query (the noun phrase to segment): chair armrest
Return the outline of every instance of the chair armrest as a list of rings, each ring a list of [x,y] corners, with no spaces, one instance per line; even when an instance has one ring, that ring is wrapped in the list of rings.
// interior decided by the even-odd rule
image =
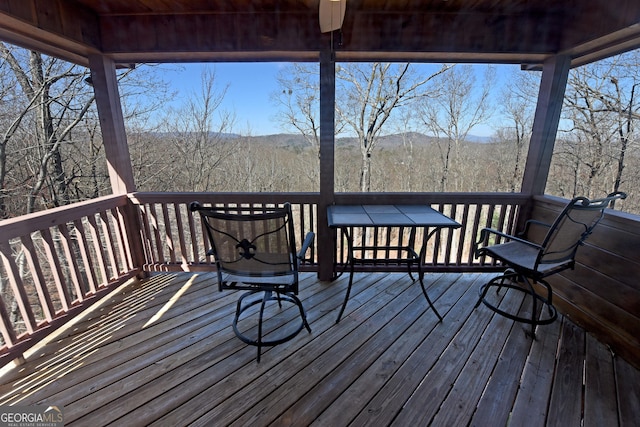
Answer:
[[[305,237],[304,241],[297,255],[298,260],[303,261],[301,260],[305,260],[305,256],[307,251],[313,242],[313,241],[315,237],[315,233],[311,232],[308,232]]]
[[[193,201],[189,203],[188,207],[190,212],[195,212],[202,209],[203,208],[201,204],[197,201]]]
[[[540,250],[541,246],[537,244],[524,239],[519,237],[513,236],[495,229],[489,228],[482,228],[479,240],[474,244],[474,256],[477,257],[483,255],[483,249],[489,246],[489,237],[492,235],[500,236],[509,241],[516,241],[530,246]]]

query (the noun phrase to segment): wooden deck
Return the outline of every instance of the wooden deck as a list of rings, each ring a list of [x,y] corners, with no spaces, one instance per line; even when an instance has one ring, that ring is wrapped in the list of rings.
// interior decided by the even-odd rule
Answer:
[[[73,426],[292,425],[342,426],[346,425],[449,426],[555,425],[570,426],[637,425],[640,412],[640,373],[565,318],[538,329],[538,340],[533,342],[523,334],[524,326],[493,314],[483,306],[474,310],[478,285],[489,277],[481,274],[428,274],[429,293],[445,321],[438,323],[418,287],[404,274],[360,274],[341,323],[334,324],[345,290],[345,276],[334,283],[318,282],[313,274],[304,274],[300,292],[313,332],[303,331],[290,342],[263,351],[262,362],[256,364],[256,349],[239,341],[230,326],[237,296],[234,292],[219,293],[210,274],[158,274],[140,283],[124,284],[84,315],[26,354],[23,365],[4,368],[0,380],[0,404],[23,405],[35,403],[64,406],[65,424]],[[506,293],[500,305],[527,311],[518,295]],[[293,309],[282,314],[293,318]]]

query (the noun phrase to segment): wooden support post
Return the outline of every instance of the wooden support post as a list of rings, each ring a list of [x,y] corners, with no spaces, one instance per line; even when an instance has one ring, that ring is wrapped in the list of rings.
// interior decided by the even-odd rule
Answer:
[[[543,195],[546,187],[559,122],[562,109],[570,65],[570,58],[565,55],[550,57],[544,62],[542,75],[527,160],[525,167],[521,192],[530,195]],[[523,206],[518,215],[516,230],[523,230],[525,223],[531,216],[532,203],[530,201]]]
[[[570,65],[570,58],[566,55],[550,57],[544,63],[533,127],[523,179],[522,188],[523,193],[533,195],[540,195],[544,194],[550,168],[550,164],[563,103]]]
[[[113,60],[102,55],[90,55],[89,60],[91,75],[102,132],[109,175],[113,194],[125,194],[135,191],[135,186],[130,156],[127,142],[115,68]]]
[[[318,204],[317,244],[318,252],[318,279],[326,281],[333,277],[333,249],[335,245],[332,230],[329,229],[327,221],[327,206],[334,203],[335,137],[335,63],[332,51],[328,48],[320,52],[320,198]]]
[[[108,170],[113,194],[127,194],[136,191],[130,154],[127,141],[114,61],[104,55],[89,55],[89,63],[103,139]],[[134,268],[141,268],[144,262],[143,254],[140,236],[140,225],[135,205],[130,203],[123,213],[124,217],[129,248]]]

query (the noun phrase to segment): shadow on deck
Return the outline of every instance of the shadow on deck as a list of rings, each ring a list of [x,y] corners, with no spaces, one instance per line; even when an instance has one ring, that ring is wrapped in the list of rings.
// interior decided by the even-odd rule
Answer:
[[[640,373],[566,318],[539,328],[537,342],[525,337],[524,326],[494,314],[483,306],[474,310],[479,285],[491,277],[484,274],[430,274],[426,279],[432,300],[445,319],[441,324],[427,305],[419,285],[412,283],[406,274],[359,274],[341,323],[334,324],[346,288],[345,276],[334,283],[317,282],[315,274],[303,274],[300,296],[307,311],[313,334],[303,331],[289,343],[264,349],[261,363],[256,363],[256,350],[237,339],[230,326],[237,296],[232,292],[218,293],[212,274],[156,274],[146,280],[123,285],[83,315],[25,354],[24,364],[4,367],[0,381],[0,405],[46,404],[64,406],[65,425],[159,425],[314,425],[331,426],[356,425],[478,425],[558,425],[569,426],[634,425],[640,412]],[[527,311],[519,294],[506,293],[500,306]],[[282,314],[294,318],[293,309]]]

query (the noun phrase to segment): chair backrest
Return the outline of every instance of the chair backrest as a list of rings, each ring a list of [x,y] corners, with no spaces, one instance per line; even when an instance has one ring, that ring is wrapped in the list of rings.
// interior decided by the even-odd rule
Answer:
[[[257,277],[270,277],[297,274],[298,266],[296,257],[294,231],[290,205],[286,203],[283,207],[261,208],[231,208],[203,207],[195,202],[190,205],[192,211],[198,210],[206,228],[211,247],[208,255],[213,255],[219,275],[224,272],[238,276]]]
[[[556,264],[574,260],[577,249],[588,237],[604,215],[604,211],[612,201],[626,198],[626,194],[621,192],[610,193],[606,198],[591,200],[584,197],[576,197],[569,202],[551,226],[541,245],[543,249],[539,254],[537,264]]]

